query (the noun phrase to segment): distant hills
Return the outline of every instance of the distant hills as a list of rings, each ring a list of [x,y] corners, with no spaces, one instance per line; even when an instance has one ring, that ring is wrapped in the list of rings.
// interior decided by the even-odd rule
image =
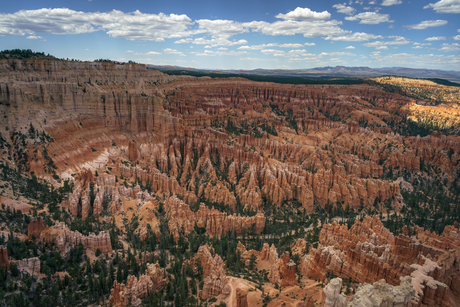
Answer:
[[[439,78],[448,80],[454,82],[460,82],[460,71],[453,71],[425,69],[419,69],[400,67],[371,68],[369,67],[354,67],[338,66],[332,67],[330,66],[307,69],[287,70],[283,69],[265,69],[243,70],[210,70],[180,67],[176,66],[162,66],[146,65],[150,68],[164,70],[175,70],[212,72],[229,74],[246,75],[298,77],[307,78],[316,78],[325,77],[329,78],[333,77],[342,78],[367,78],[385,75],[390,75],[417,78]]]

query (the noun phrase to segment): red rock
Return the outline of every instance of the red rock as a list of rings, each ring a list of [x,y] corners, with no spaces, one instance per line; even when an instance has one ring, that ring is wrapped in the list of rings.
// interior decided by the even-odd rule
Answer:
[[[43,224],[43,220],[39,217],[31,221],[28,225],[28,239],[31,240],[32,240],[33,237],[38,238],[40,238],[40,234],[46,229],[45,225]]]
[[[40,240],[43,242],[52,243],[58,246],[58,249],[63,253],[67,253],[71,248],[76,246],[82,243],[85,249],[90,249],[95,252],[98,248],[103,254],[106,254],[112,252],[112,248],[109,234],[107,232],[103,231],[96,235],[94,233],[90,233],[87,237],[83,235],[77,231],[71,231],[63,222],[59,222],[55,225],[41,232],[40,236]]]
[[[237,288],[236,291],[237,304],[235,305],[238,307],[248,307],[247,296],[247,291],[245,291],[239,288]]]
[[[216,296],[220,294],[228,295],[229,293],[228,279],[225,273],[225,265],[222,259],[219,255],[212,256],[210,250],[213,247],[209,247],[207,244],[201,246],[198,250],[196,256],[190,260],[190,265],[196,269],[197,271],[196,264],[199,259],[199,261],[203,270],[204,283],[203,290],[199,292],[199,297],[203,299],[208,299]]]
[[[4,267],[9,268],[10,264],[10,262],[8,258],[7,248],[4,246],[0,246],[0,265],[2,265]]]

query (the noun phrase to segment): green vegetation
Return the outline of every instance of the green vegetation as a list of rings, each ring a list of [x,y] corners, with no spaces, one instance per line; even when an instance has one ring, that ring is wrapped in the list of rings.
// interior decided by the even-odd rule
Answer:
[[[12,49],[10,50],[4,50],[0,51],[0,59],[27,59],[35,57],[41,57],[56,58],[48,53],[46,56],[44,52],[35,52],[30,49]]]
[[[327,77],[313,78],[298,77],[286,76],[270,76],[258,75],[242,74],[222,73],[210,71],[181,70],[158,69],[160,71],[169,75],[189,75],[197,77],[227,78],[243,78],[254,81],[263,82],[270,82],[286,84],[340,84],[345,85],[362,84],[366,82],[363,79],[355,78],[331,78]]]

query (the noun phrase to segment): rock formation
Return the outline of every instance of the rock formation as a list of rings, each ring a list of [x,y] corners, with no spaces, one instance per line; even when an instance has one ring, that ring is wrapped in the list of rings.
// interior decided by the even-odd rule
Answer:
[[[238,307],[248,307],[247,296],[247,291],[245,291],[239,288],[237,288],[236,291],[237,304],[235,305]]]
[[[326,296],[325,305],[323,306],[328,307],[346,307],[347,303],[347,299],[345,295],[341,294],[342,283],[342,279],[340,278],[334,278],[324,287],[323,291]]]
[[[199,293],[199,297],[203,299],[208,299],[216,296],[220,294],[228,295],[230,293],[228,287],[228,279],[225,273],[225,265],[222,259],[219,255],[212,256],[210,250],[213,247],[209,247],[207,244],[199,247],[196,256],[190,260],[190,265],[196,269],[196,263],[199,259],[199,261],[203,270],[204,284],[203,289]]]
[[[146,274],[149,276],[153,283],[153,288],[154,292],[156,292],[161,289],[162,289],[164,285],[168,282],[168,279],[166,275],[165,277],[165,272],[160,267],[157,261],[155,264],[149,263],[151,264],[147,264]]]
[[[148,298],[153,287],[153,283],[148,275],[144,274],[139,276],[139,278],[133,275],[129,275],[127,281],[126,286],[123,284],[119,284],[115,281],[110,295],[109,302],[112,306],[120,307],[124,307],[129,306],[138,307],[142,305],[141,299]]]
[[[188,235],[195,225],[205,228],[208,235],[215,236],[220,236],[229,232],[234,232],[238,235],[242,235],[243,229],[249,229],[253,227],[254,231],[259,234],[263,231],[266,218],[260,211],[256,216],[248,217],[237,216],[236,214],[228,215],[215,209],[210,209],[203,204],[201,204],[199,209],[197,212],[193,212],[188,205],[187,205],[175,196],[166,199],[164,206],[169,219],[169,227],[170,231],[174,236],[177,241],[180,231],[183,231],[184,235]]]
[[[28,239],[31,240],[34,238],[40,238],[40,234],[46,229],[44,223],[43,225],[43,220],[42,220],[39,218],[36,219],[31,221],[28,225]]]
[[[395,238],[382,224],[376,216],[372,217],[366,216],[362,222],[356,221],[349,231],[346,226],[341,226],[334,222],[329,225],[324,225],[320,235],[320,241],[317,249],[311,249],[309,254],[302,257],[299,269],[303,275],[324,280],[327,272],[362,283],[374,283],[381,279],[393,286],[397,286],[401,280],[409,280],[415,291],[411,303],[415,306],[448,306],[450,294],[457,298],[460,293],[453,281],[458,280],[459,270],[454,268],[458,251],[448,249],[459,245],[456,228],[452,226],[447,226],[442,235],[438,236],[419,229],[416,237],[411,238],[401,235]],[[425,245],[420,242],[425,242],[430,245]]]
[[[7,248],[4,246],[0,246],[0,265],[1,265],[6,268],[9,268],[10,266],[10,262],[8,258]]]
[[[90,249],[95,252],[98,249],[104,254],[112,252],[112,248],[109,234],[103,230],[97,235],[91,233],[87,236],[82,235],[79,231],[72,231],[62,222],[58,222],[54,226],[47,228],[40,233],[39,241],[56,244],[61,253],[67,253],[71,248],[76,246],[81,243],[85,249]]]
[[[39,258],[35,257],[32,257],[34,258],[30,258],[21,260],[14,260],[10,261],[10,264],[12,264],[16,265],[19,271],[23,274],[25,273],[30,275],[31,276],[36,276],[40,274],[40,267],[41,267]]]

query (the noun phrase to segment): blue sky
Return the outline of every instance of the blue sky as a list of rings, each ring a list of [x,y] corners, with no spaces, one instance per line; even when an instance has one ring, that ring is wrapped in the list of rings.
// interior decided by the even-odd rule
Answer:
[[[103,0],[53,1],[19,0],[15,1],[4,1],[0,7],[0,49],[20,48],[46,52],[61,58],[73,58],[84,60],[103,58],[122,61],[132,60],[138,62],[157,65],[171,65],[215,69],[292,69],[333,66],[403,67],[460,70],[460,0],[420,0],[306,1],[254,1],[250,0],[204,1],[115,1]]]

